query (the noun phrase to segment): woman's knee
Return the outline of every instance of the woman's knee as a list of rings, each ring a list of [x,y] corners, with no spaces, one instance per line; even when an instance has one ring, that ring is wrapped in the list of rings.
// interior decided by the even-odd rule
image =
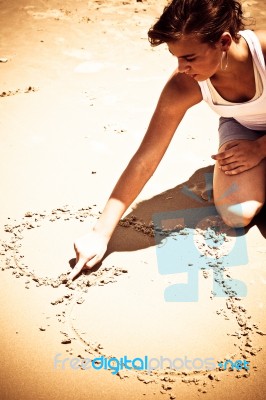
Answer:
[[[249,200],[242,203],[233,204],[229,205],[222,205],[216,206],[217,210],[219,213],[225,224],[231,227],[236,228],[244,227],[250,224],[250,223],[262,208],[263,204],[257,201],[253,200]]]

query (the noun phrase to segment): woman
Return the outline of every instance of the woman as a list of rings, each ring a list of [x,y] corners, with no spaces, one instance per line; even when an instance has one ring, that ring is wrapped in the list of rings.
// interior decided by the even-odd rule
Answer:
[[[118,181],[95,227],[87,234],[77,240],[74,245],[78,262],[68,278],[73,279],[84,267],[91,268],[102,259],[113,231],[124,213],[137,196],[156,169],[186,111],[204,99],[221,116],[219,130],[220,143],[218,153],[212,156],[216,161],[213,186],[215,206],[226,224],[233,227],[247,226],[265,203],[266,139],[266,72],[265,68],[266,50],[266,31],[244,31],[243,16],[240,2],[232,0],[174,0],[165,9],[161,17],[149,31],[149,40],[153,46],[166,43],[169,50],[178,61],[178,68],[170,78],[163,90],[143,141]],[[230,191],[233,182],[237,190]]]

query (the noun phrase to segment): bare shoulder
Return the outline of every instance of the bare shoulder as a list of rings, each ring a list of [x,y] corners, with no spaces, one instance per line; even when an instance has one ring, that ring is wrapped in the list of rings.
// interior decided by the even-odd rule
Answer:
[[[258,38],[260,42],[262,49],[262,53],[263,51],[265,62],[266,60],[266,30],[256,30],[254,31]]]
[[[202,100],[202,96],[200,88],[197,82],[192,78],[183,73],[179,73],[178,71],[175,71],[170,78],[167,83],[164,89],[162,94],[165,94],[171,101],[173,105],[176,104],[180,106],[184,105],[182,106],[187,109],[198,103]]]

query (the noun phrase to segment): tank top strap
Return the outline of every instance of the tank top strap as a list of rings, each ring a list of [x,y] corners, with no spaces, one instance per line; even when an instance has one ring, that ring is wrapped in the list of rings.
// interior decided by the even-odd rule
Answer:
[[[257,68],[261,71],[263,76],[265,77],[265,71],[266,69],[264,57],[262,50],[261,45],[257,36],[252,30],[243,30],[245,31],[240,31],[239,33],[246,41],[251,52],[253,59],[256,64]]]

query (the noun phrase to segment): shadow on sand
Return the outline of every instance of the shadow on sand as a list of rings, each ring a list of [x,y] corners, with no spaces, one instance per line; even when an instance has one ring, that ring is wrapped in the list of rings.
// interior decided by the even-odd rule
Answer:
[[[196,170],[187,182],[182,183],[151,198],[138,203],[133,211],[126,216],[126,219],[134,218],[137,222],[137,224],[140,229],[136,231],[136,226],[132,225],[125,227],[118,225],[109,243],[107,251],[104,258],[114,252],[126,252],[144,249],[151,246],[160,245],[160,239],[156,234],[156,238],[145,231],[151,222],[153,222],[156,215],[163,219],[165,216],[170,218],[172,214],[180,216],[186,215],[185,224],[188,228],[195,229],[198,225],[201,218],[206,219],[208,213],[214,218],[219,216],[214,206],[212,194],[212,187],[213,165]],[[244,229],[239,230],[237,234],[241,236],[246,234],[250,228],[256,225],[265,239],[266,237],[266,209],[265,205],[261,212],[257,215],[249,226]],[[236,230],[228,228],[227,235],[230,236],[233,230],[233,236]],[[100,263],[87,273],[97,270],[102,265]],[[76,259],[72,259],[69,264],[73,267]]]

